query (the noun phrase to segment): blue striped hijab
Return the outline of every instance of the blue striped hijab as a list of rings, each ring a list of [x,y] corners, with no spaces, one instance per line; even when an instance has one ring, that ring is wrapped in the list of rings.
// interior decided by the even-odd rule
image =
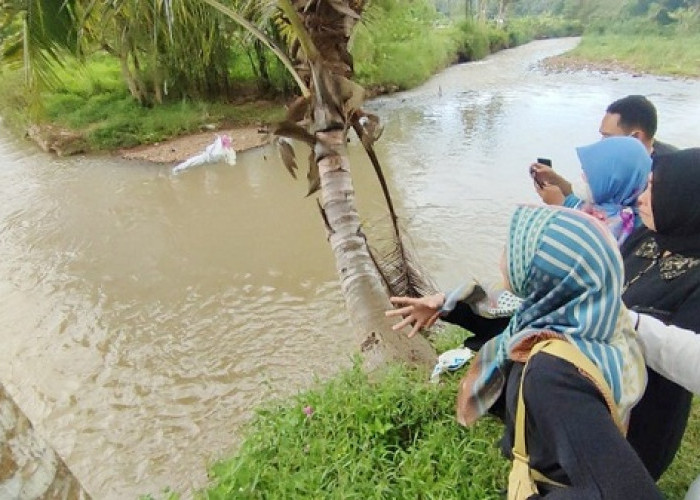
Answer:
[[[623,279],[623,264],[615,240],[603,224],[582,212],[560,208],[519,206],[511,218],[507,248],[508,278],[513,292],[524,300],[504,331],[483,346],[462,383],[461,391],[469,391],[465,423],[470,423],[488,410],[504,387],[506,364],[514,358],[514,352],[538,335],[561,336],[573,343],[600,369],[611,390],[621,416],[626,422],[630,408],[641,398],[645,383],[644,361],[634,332],[620,298]]]

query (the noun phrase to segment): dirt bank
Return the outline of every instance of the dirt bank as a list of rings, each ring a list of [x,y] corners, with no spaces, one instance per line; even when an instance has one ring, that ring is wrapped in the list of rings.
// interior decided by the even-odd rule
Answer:
[[[238,152],[257,147],[268,143],[270,139],[266,131],[261,131],[256,127],[243,127],[241,128],[231,128],[204,132],[180,137],[149,145],[145,145],[119,150],[119,154],[124,158],[150,161],[156,163],[174,163],[182,161],[191,156],[201,152],[214,141],[217,135],[227,134],[231,137],[234,149]]]
[[[597,61],[592,61],[578,58],[564,54],[543,59],[539,64],[545,71],[560,73],[571,73],[579,71],[583,71],[601,73],[628,73],[634,76],[641,76],[645,73],[629,65],[617,60]]]

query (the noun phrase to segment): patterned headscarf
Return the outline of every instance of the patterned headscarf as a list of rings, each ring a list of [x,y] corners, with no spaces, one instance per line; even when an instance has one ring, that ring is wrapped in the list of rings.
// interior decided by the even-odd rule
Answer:
[[[640,347],[621,300],[623,263],[615,242],[603,224],[582,212],[560,208],[519,206],[512,217],[507,247],[508,277],[513,293],[525,299],[505,330],[482,347],[462,382],[458,399],[458,419],[467,426],[487,411],[503,390],[508,362],[526,360],[530,349],[537,341],[553,337],[563,338],[573,343],[599,368],[610,387],[622,422],[628,422],[629,411],[642,395],[646,381],[646,372]]]

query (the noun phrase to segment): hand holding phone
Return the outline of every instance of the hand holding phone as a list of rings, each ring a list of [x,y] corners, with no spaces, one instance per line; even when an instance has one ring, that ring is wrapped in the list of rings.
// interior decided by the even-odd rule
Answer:
[[[545,158],[537,158],[536,163],[530,167],[530,173],[534,181],[540,189],[543,189],[545,185],[543,181],[538,178],[536,167],[537,164],[548,166],[550,169],[552,164],[551,159]]]

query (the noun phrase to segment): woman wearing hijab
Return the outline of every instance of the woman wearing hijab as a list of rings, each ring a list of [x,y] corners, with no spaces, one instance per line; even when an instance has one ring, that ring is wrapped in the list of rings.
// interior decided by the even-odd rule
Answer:
[[[540,495],[561,498],[645,499],[662,498],[653,481],[615,423],[619,421],[625,427],[631,409],[641,396],[645,383],[644,363],[634,330],[620,299],[623,278],[622,261],[614,240],[602,223],[578,211],[545,207],[519,207],[512,216],[505,256],[504,279],[515,294],[524,299],[523,304],[502,332],[482,347],[461,383],[457,404],[457,421],[468,426],[490,409],[497,400],[504,398],[506,430],[502,444],[504,453],[510,457],[514,441],[517,398],[521,389],[526,407],[525,439],[530,466],[560,486],[538,483]],[[555,338],[575,348],[594,368],[584,372],[569,362],[545,352],[529,355],[535,344]],[[421,299],[393,298],[392,302],[405,307],[386,313],[391,316],[405,315],[399,327],[413,320],[421,307]],[[606,398],[591,372],[600,372],[611,397]]]
[[[640,141],[631,137],[612,137],[576,149],[581,166],[583,183],[579,193],[571,194],[565,197],[558,186],[536,184],[537,192],[547,204],[556,205],[582,210],[606,222],[620,246],[636,227],[643,225],[637,214],[636,204],[638,196],[644,191],[651,168],[652,162],[647,151]]]
[[[546,204],[559,205],[583,211],[605,223],[620,246],[634,230],[643,225],[636,206],[638,197],[645,189],[651,168],[652,162],[646,149],[639,140],[631,137],[613,137],[576,149],[582,170],[583,185],[577,186],[578,194],[563,195],[558,186],[535,183],[537,191]],[[464,284],[448,293],[440,312],[447,321],[458,324],[478,334],[479,338],[466,340],[464,346],[476,350],[487,340],[503,330],[510,316],[519,306],[519,300],[498,285],[485,288],[485,294],[474,294],[475,287],[473,282]]]
[[[646,149],[639,140],[631,137],[612,137],[576,149],[582,170],[581,195],[571,194],[565,197],[559,187],[535,183],[538,193],[547,204],[558,205],[582,211],[605,223],[620,246],[631,233],[642,225],[636,206],[638,197],[645,189],[651,168],[652,162]],[[486,291],[486,298],[473,304],[474,313],[487,317],[510,316],[520,305],[520,300],[497,284],[484,287]]]
[[[626,281],[622,290],[623,301],[628,308],[651,315],[665,323],[700,333],[700,204],[697,199],[700,192],[700,148],[693,148],[655,157],[653,164],[651,181],[639,200],[639,214],[644,225],[633,232],[620,248],[623,258]],[[646,393],[632,414],[627,436],[653,478],[657,481],[671,463],[679,447],[687,424],[692,398],[690,393],[650,368]],[[413,332],[431,326],[438,317],[468,329],[477,336],[465,340],[465,346],[477,350],[487,341],[508,326],[509,318],[484,318],[473,311],[471,304],[474,288],[466,287],[450,295],[438,294],[414,299],[408,319],[414,324]]]
[[[700,204],[697,199],[700,192],[700,148],[692,148],[657,157],[647,190],[639,198],[639,212],[645,226],[631,235],[621,249],[624,257],[626,281],[623,290],[623,301],[632,309],[651,315],[665,323],[700,333]],[[658,479],[671,463],[679,447],[688,420],[692,396],[690,392],[649,368],[649,384],[644,396],[632,414],[628,438],[654,478]]]

